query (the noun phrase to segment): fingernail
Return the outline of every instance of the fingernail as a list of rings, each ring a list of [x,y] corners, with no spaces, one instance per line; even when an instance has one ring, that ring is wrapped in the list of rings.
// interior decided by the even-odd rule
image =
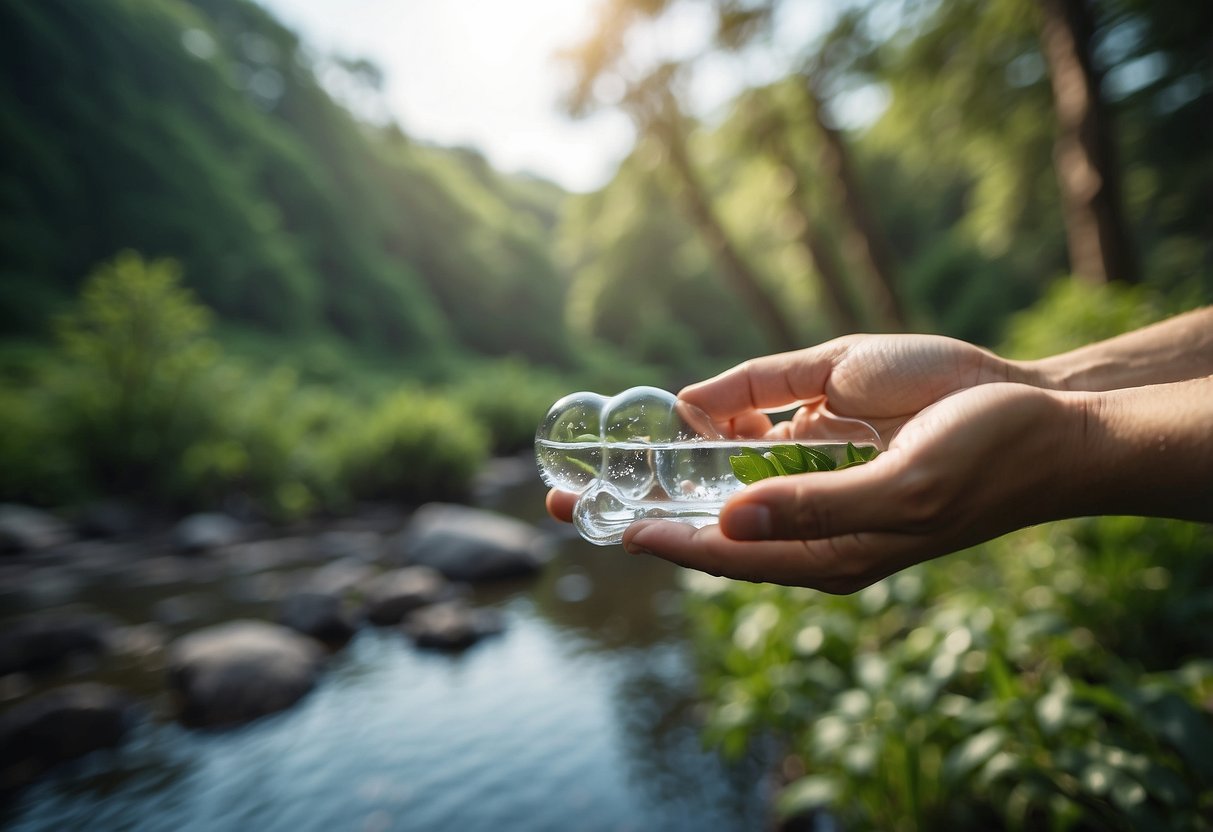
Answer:
[[[771,511],[766,506],[758,504],[745,504],[732,509],[727,516],[727,525],[724,530],[728,536],[735,539],[748,540],[768,539],[771,533],[772,525]]]
[[[627,552],[632,555],[651,555],[652,553],[645,548],[633,542],[628,544],[624,547]]]

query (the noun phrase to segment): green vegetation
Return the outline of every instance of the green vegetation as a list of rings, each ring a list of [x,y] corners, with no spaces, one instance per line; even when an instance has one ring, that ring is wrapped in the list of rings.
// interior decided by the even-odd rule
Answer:
[[[99,496],[121,496],[167,510],[211,506],[239,496],[268,518],[287,519],[322,510],[339,510],[355,499],[391,499],[409,502],[460,497],[488,452],[495,432],[461,401],[410,385],[365,398],[331,385],[301,384],[291,368],[254,370],[229,356],[209,336],[210,315],[180,283],[180,270],[172,260],[147,262],[129,251],[99,268],[84,285],[78,304],[59,321],[57,345],[24,388],[6,387],[0,394],[5,401],[2,446],[7,472],[0,484],[0,500],[24,500],[60,506]]]
[[[790,1],[613,0],[588,42],[570,51],[570,111],[617,105],[633,119],[640,139],[611,181],[596,193],[572,195],[536,178],[500,174],[477,151],[426,146],[392,124],[365,124],[331,96],[321,79],[336,73],[374,97],[384,81],[370,63],[317,56],[252,0],[42,0],[0,4],[0,289],[0,499],[60,507],[113,496],[171,512],[241,501],[273,520],[344,510],[356,501],[457,498],[487,455],[526,450],[549,404],[572,389],[612,391],[644,383],[674,389],[753,355],[860,330],[906,329],[956,335],[1023,359],[1071,348],[1213,300],[1211,4],[1170,1],[848,3],[820,36],[795,48],[773,36]],[[692,609],[699,626],[712,736],[732,752],[769,735],[785,750],[786,814],[824,807],[852,829],[1002,828],[1093,829],[1209,828],[1213,810],[1213,664],[1213,535],[1203,526],[1103,517],[1037,527],[891,578],[850,598],[696,578]],[[699,59],[628,55],[629,35],[677,5],[697,7],[716,28],[700,54],[724,66],[739,54],[783,75],[744,90],[709,123],[688,112]],[[807,448],[739,456],[747,479],[824,465]],[[1086,123],[1059,105],[1050,74],[1080,75],[1093,103]],[[1071,9],[1077,67],[1047,47],[1042,30],[1057,8]],[[888,103],[866,123],[840,117],[858,89]]]
[[[736,754],[759,736],[773,736],[783,750],[787,784],[778,808],[785,817],[827,810],[849,829],[1207,829],[1213,805],[1213,729],[1206,707],[1213,693],[1213,567],[1213,529],[1195,524],[1138,518],[1103,517],[1057,523],[1022,531],[941,560],[919,565],[851,596],[837,597],[806,590],[694,577],[692,602],[711,707],[709,737]],[[1138,288],[1096,287],[1075,282],[1060,286],[1032,311],[1015,317],[1002,352],[1027,357],[1051,354],[1091,338],[1106,338],[1162,315],[1159,300]]]
[[[814,472],[840,470],[868,462],[880,453],[874,446],[857,447],[849,441],[845,447],[845,456],[841,463],[826,453],[816,448],[798,444],[777,445],[764,452],[751,448],[742,448],[739,454],[730,457],[730,464],[736,478],[746,485],[769,477]]]

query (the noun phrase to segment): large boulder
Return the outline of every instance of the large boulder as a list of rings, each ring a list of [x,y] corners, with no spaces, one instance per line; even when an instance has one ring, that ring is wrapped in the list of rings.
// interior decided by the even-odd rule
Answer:
[[[339,595],[302,589],[289,595],[280,604],[278,620],[283,625],[332,646],[342,645],[352,637],[356,629]]]
[[[26,785],[56,764],[78,758],[94,751],[119,745],[133,726],[138,710],[135,702],[129,695],[110,687],[95,683],[82,683],[67,686],[41,694],[23,702],[0,716],[0,793]]]
[[[529,524],[496,513],[454,504],[430,503],[419,508],[399,540],[400,550],[409,563],[432,567],[451,580],[477,582],[532,575],[540,570],[550,557],[549,539]]]
[[[0,676],[11,673],[50,670],[75,657],[100,655],[108,652],[110,635],[115,627],[114,620],[106,616],[76,609],[63,609],[32,614],[8,623],[0,633]]]
[[[427,566],[412,566],[386,572],[375,576],[363,584],[365,617],[372,623],[381,626],[397,624],[409,613],[418,608],[450,598],[453,591],[450,585],[440,572]]]
[[[20,553],[53,547],[71,541],[73,536],[67,524],[53,514],[29,507],[15,504],[0,504],[0,553]]]
[[[215,726],[245,722],[289,707],[311,690],[316,682],[324,659],[324,650],[317,642],[286,627],[262,621],[240,620],[196,631],[175,641],[169,651],[168,665],[170,682],[181,697],[181,718],[190,725]]]
[[[179,521],[172,531],[172,537],[175,547],[184,552],[199,552],[231,545],[240,542],[246,535],[245,527],[237,520],[227,514],[206,512],[190,515]]]
[[[403,629],[418,647],[450,651],[465,649],[487,635],[496,634],[504,628],[500,615],[495,610],[476,609],[459,600],[455,600],[420,608],[409,615],[403,625]]]

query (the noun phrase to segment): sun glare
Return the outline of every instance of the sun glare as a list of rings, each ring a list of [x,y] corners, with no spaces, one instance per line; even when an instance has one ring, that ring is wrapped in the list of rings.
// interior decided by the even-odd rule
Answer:
[[[304,40],[319,52],[369,58],[385,70],[387,106],[407,133],[426,141],[478,147],[496,165],[507,171],[531,170],[574,190],[587,190],[603,185],[632,142],[632,130],[625,116],[606,112],[576,123],[560,113],[557,100],[568,76],[553,55],[585,37],[594,25],[596,0],[445,0],[435,3],[389,0],[262,0],[264,5],[302,33]]]

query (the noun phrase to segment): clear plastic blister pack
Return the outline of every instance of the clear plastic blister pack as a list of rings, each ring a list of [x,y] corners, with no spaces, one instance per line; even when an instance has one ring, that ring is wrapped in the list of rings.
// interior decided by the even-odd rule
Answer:
[[[535,450],[539,470],[547,486],[578,494],[573,522],[582,538],[599,545],[616,544],[633,521],[655,517],[700,526],[715,524],[726,499],[746,485],[736,476],[733,459],[743,455],[767,454],[789,443],[807,447],[843,466],[847,460],[847,448],[881,449],[879,432],[863,421],[834,416],[821,400],[806,404],[792,423],[796,430],[777,439],[737,437],[698,408],[667,391],[652,387],[635,387],[609,398],[593,392],[575,392],[555,402],[536,432]]]

